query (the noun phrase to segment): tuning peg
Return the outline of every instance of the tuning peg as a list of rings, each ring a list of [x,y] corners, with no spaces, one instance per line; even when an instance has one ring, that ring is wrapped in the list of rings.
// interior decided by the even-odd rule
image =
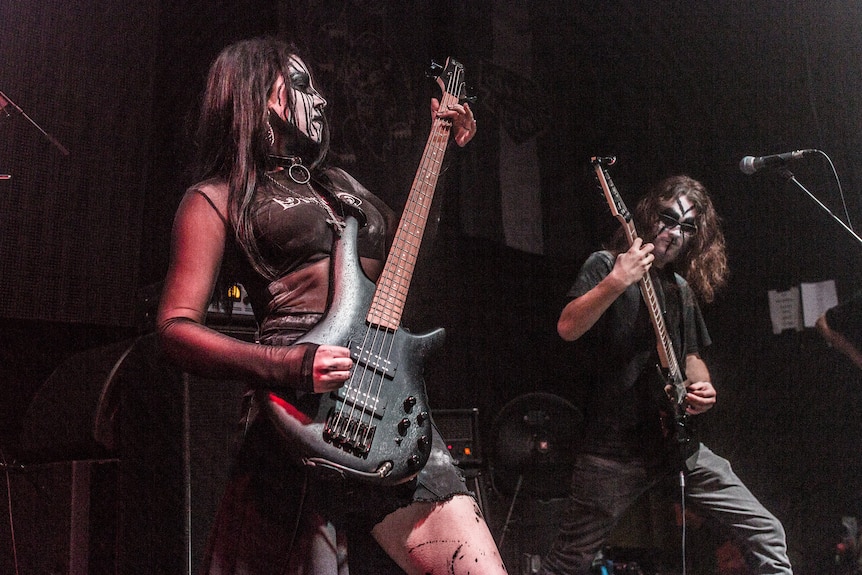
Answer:
[[[432,60],[430,65],[426,72],[426,76],[430,78],[436,78],[440,76],[444,69],[442,65]]]
[[[617,158],[614,156],[597,156],[592,158],[592,162],[606,167],[613,166],[616,162]]]

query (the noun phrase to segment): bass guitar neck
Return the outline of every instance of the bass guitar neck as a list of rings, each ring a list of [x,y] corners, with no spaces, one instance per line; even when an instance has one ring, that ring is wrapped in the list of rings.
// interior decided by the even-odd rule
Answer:
[[[324,394],[306,394],[294,399],[270,390],[262,400],[262,405],[301,463],[372,483],[388,485],[407,482],[424,467],[431,453],[432,429],[423,373],[425,356],[442,345],[443,328],[418,335],[401,328],[401,319],[451,130],[451,120],[437,117],[433,121],[431,131],[386,262],[375,286],[362,272],[356,247],[357,221],[348,216],[343,232],[336,238],[332,255],[332,301],[322,320],[297,341],[343,346],[350,349],[354,367],[347,382],[336,392]],[[463,67],[450,58],[436,79],[442,90],[441,107],[459,103],[465,85]]]

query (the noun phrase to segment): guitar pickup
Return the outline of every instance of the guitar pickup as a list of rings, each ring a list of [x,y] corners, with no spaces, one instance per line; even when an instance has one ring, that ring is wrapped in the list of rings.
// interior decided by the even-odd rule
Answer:
[[[347,405],[373,417],[382,418],[387,403],[385,396],[381,398],[379,393],[373,396],[365,390],[351,386],[349,387],[343,387],[333,393],[333,397]]]
[[[393,379],[397,367],[397,363],[387,358],[385,358],[378,353],[370,350],[363,349],[361,345],[351,343],[349,346],[352,359],[358,364],[369,370],[384,376],[389,379]]]

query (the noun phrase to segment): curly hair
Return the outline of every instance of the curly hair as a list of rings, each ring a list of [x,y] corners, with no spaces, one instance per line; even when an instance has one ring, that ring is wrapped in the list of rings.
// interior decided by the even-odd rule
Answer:
[[[634,212],[634,220],[644,242],[653,242],[660,228],[659,215],[663,206],[685,195],[697,210],[696,223],[698,230],[688,240],[685,245],[685,250],[673,264],[674,270],[683,276],[700,299],[708,303],[714,300],[716,292],[726,284],[729,271],[727,259],[725,238],[721,229],[721,220],[704,185],[698,181],[686,175],[679,175],[667,178],[655,184],[639,202]],[[613,245],[616,251],[628,250],[627,238],[619,230],[614,238]]]

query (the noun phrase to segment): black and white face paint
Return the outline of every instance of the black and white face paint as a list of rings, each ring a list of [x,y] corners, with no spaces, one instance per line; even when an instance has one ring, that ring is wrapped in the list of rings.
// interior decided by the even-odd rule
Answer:
[[[655,265],[660,268],[669,263],[673,262],[682,252],[686,243],[697,231],[697,211],[695,207],[685,194],[674,200],[662,204],[656,236],[653,242],[655,246],[654,254],[656,258]]]
[[[289,67],[289,76],[286,81],[281,76],[275,81],[269,100],[269,108],[277,117],[293,127],[312,142],[319,145],[324,141],[325,124],[323,110],[327,103],[314,86],[312,77],[304,62],[299,57],[294,57],[291,61]],[[290,101],[294,103],[291,108]]]

